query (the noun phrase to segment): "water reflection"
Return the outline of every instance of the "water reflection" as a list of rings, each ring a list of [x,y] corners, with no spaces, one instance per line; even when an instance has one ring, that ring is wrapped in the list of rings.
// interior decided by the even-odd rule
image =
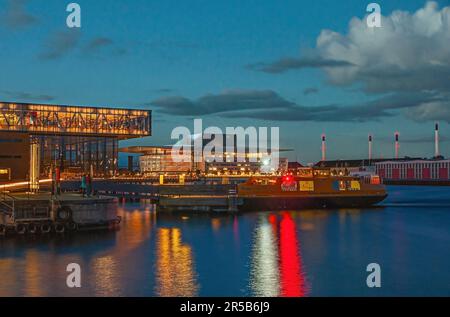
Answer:
[[[116,262],[115,258],[111,256],[103,256],[101,257],[93,258],[90,266],[93,274],[94,280],[94,284],[93,284],[96,297],[97,296],[121,296],[121,287],[119,279],[121,273]]]
[[[279,280],[278,253],[276,235],[272,226],[267,220],[267,217],[262,215],[259,220],[259,224],[255,231],[255,240],[253,249],[251,277],[250,282],[252,288],[255,296],[272,297],[279,296]]]
[[[302,263],[299,249],[300,247],[296,230],[296,225],[289,213],[283,212],[280,224],[279,242],[281,286],[281,296],[288,297],[301,297],[307,294],[304,276],[302,270]]]
[[[80,232],[74,235],[25,237],[12,236],[0,239],[0,296],[241,296],[358,296],[375,294],[365,286],[365,266],[373,261],[390,266],[386,278],[392,282],[384,285],[375,295],[420,296],[426,295],[447,296],[450,292],[448,284],[450,256],[448,251],[450,218],[447,208],[408,208],[317,210],[269,213],[265,212],[228,215],[156,213],[153,206],[143,203],[128,203],[121,205],[120,211],[123,221],[117,231]],[[69,289],[66,285],[67,263],[79,263],[82,269],[82,289]],[[449,198],[450,188],[437,189]]]
[[[156,287],[155,291],[158,296],[168,297],[173,296],[186,297],[197,296],[199,288],[196,279],[196,273],[194,269],[194,262],[191,247],[182,242],[181,230],[177,228],[162,228],[157,231],[156,252],[157,257],[156,268]]]
[[[308,292],[304,276],[301,259],[300,246],[297,236],[296,224],[288,212],[284,212],[277,215],[272,214],[260,216],[258,225],[255,231],[250,281],[250,286],[254,295],[266,297],[270,296],[297,297],[307,296]]]
[[[32,250],[25,255],[25,287],[28,291],[27,296],[31,296],[35,297],[40,296],[45,296],[44,290],[41,287],[42,280],[41,269],[41,264],[39,260],[39,254],[34,250]]]
[[[119,249],[129,251],[138,247],[150,238],[152,233],[152,227],[156,227],[156,213],[153,205],[148,205],[142,204],[131,211],[127,210],[125,205],[122,205],[119,209],[119,214],[122,218],[122,224],[120,228],[120,236],[124,239],[118,239]]]

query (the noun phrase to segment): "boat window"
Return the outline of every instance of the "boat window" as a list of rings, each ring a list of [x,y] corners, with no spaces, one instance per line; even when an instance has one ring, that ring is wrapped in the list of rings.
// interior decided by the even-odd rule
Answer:
[[[260,179],[254,179],[250,181],[250,184],[261,185],[274,185],[278,182],[277,181],[276,179],[271,179],[264,178]]]
[[[300,169],[297,171],[297,175],[301,177],[311,177],[313,176],[312,169],[310,168],[302,168],[304,169]]]
[[[379,185],[381,184],[381,180],[379,176],[375,175],[374,174],[371,178],[370,183],[374,185]]]
[[[351,182],[350,180],[350,185],[349,189],[354,191],[358,191],[361,190],[361,186],[359,181],[357,180],[352,180]]]
[[[330,170],[326,169],[328,170],[318,169],[320,170],[314,170],[314,176],[325,177],[330,176]]]
[[[300,191],[306,191],[310,192],[314,191],[314,181],[300,181],[299,183]]]
[[[340,190],[340,182],[338,181],[333,181],[332,186],[333,190],[337,191]]]

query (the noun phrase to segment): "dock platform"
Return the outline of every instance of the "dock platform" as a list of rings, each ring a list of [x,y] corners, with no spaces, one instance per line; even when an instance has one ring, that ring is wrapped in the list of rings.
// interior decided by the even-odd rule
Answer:
[[[235,212],[237,212],[239,206],[244,202],[237,195],[237,189],[235,185],[219,185],[197,184],[190,185],[170,185],[160,186],[159,191],[159,198],[158,205],[161,210],[180,211],[184,211],[188,210],[193,211]]]
[[[117,214],[117,198],[102,196],[83,197],[81,194],[71,193],[65,193],[55,196],[48,193],[39,193],[35,194],[27,193],[0,193],[0,236],[10,233],[25,234],[49,233],[52,232],[62,233],[68,231],[75,231],[82,228],[101,226],[107,226],[119,223],[120,219]]]

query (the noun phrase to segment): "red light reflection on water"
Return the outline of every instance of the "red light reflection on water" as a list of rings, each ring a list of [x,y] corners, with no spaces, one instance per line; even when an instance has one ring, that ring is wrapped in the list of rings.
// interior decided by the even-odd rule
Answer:
[[[253,247],[252,267],[250,283],[252,289],[255,296],[264,296],[299,297],[307,296],[310,289],[307,284],[303,268],[300,246],[300,242],[297,233],[297,225],[289,212],[284,212],[277,214],[270,214],[261,218],[258,226],[255,232],[255,243]]]
[[[307,295],[307,288],[305,282],[304,275],[302,271],[302,265],[301,254],[299,250],[300,245],[297,236],[296,225],[290,214],[287,212],[283,212],[280,224],[279,241],[280,281],[280,286],[281,296],[286,297],[302,297]],[[271,220],[269,215],[269,221]]]

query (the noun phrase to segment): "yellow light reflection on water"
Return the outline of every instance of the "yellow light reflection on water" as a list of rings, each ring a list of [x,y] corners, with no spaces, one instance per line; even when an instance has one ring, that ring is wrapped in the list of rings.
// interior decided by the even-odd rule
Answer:
[[[120,229],[117,241],[118,246],[117,249],[128,252],[134,249],[143,243],[150,238],[156,220],[154,219],[157,215],[148,208],[143,211],[137,209],[130,212],[126,212],[124,208],[120,207],[118,211],[120,216],[121,214],[123,224]]]
[[[0,297],[13,296],[18,296],[11,292],[15,286],[18,282],[17,271],[17,262],[13,259],[7,258],[5,259],[0,259],[0,272],[1,282],[0,293]]]
[[[41,263],[38,252],[34,250],[30,250],[30,251],[26,253],[25,264],[25,288],[27,292],[26,296],[37,297],[41,296],[45,296],[44,290],[42,287],[42,272],[41,268],[39,264]]]
[[[91,265],[91,269],[93,273],[94,280],[95,296],[121,296],[121,288],[119,278],[120,273],[115,258],[111,256],[104,256],[100,257],[94,258]]]
[[[212,220],[211,218],[211,224],[214,231],[217,232],[220,228],[221,224],[221,220],[217,218],[213,218]]]
[[[197,296],[199,287],[196,278],[196,273],[194,267],[194,261],[191,247],[189,245],[182,243],[182,237],[181,230],[177,228],[160,228],[157,233],[157,244],[156,283],[156,292],[158,296],[169,297],[173,296],[180,297],[186,297]]]

